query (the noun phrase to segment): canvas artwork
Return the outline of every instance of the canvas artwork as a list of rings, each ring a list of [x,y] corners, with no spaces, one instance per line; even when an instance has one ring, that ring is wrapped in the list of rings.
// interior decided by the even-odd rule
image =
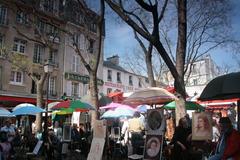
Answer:
[[[89,154],[88,155],[87,160],[100,160],[102,159],[103,149],[104,149],[105,139],[101,138],[93,138]]]
[[[212,140],[212,119],[210,114],[205,112],[201,112],[199,113],[193,113],[193,117],[192,130],[192,140]]]
[[[146,160],[158,160],[160,159],[162,143],[162,135],[147,135],[145,143],[144,158]]]
[[[159,135],[163,134],[163,133],[165,129],[165,125],[166,125],[163,114],[163,110],[161,109],[151,109],[147,110],[146,124],[147,124],[146,126],[147,134],[154,135]]]
[[[63,141],[71,141],[71,125],[69,124],[64,124],[63,129]]]
[[[92,135],[96,138],[105,138],[106,136],[106,122],[103,120],[96,120],[94,126],[94,133],[93,134],[95,135]]]

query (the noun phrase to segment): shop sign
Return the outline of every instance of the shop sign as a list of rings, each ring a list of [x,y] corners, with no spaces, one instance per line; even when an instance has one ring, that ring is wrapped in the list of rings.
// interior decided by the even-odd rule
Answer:
[[[90,76],[85,75],[85,76],[73,73],[70,73],[66,72],[65,75],[65,79],[70,80],[77,81],[81,82],[85,84],[89,83],[90,78],[88,77]],[[104,84],[103,80],[99,79],[97,79],[97,84],[102,86]]]

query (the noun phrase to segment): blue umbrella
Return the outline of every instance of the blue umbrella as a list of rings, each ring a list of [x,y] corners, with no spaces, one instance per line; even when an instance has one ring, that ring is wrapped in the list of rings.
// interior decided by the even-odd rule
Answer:
[[[119,108],[117,108],[114,110],[109,110],[104,113],[101,117],[102,118],[113,118],[128,117],[133,117],[133,116],[136,111],[134,109],[130,109],[118,107]]]
[[[28,103],[24,103],[20,104],[16,106],[12,109],[12,111],[16,111],[15,110],[23,107],[27,107],[31,106],[32,107],[37,107],[35,105]]]
[[[139,111],[141,113],[146,113],[149,108],[150,110],[151,106],[147,105],[140,105],[138,106],[137,107],[137,111]]]
[[[22,106],[20,107],[19,107],[13,110],[14,111],[10,114],[17,116],[15,115],[35,115],[42,112],[45,112],[45,110],[39,107],[33,106]]]
[[[10,114],[12,113],[6,109],[2,107],[0,107],[0,117],[10,117],[14,116]]]

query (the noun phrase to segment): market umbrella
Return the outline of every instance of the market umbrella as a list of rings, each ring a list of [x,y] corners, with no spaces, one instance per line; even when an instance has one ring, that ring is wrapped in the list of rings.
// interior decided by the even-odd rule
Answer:
[[[240,78],[240,72],[234,72],[236,73],[232,73],[217,77],[209,82],[207,85],[204,89],[199,98],[199,100],[203,101],[216,100],[227,99],[240,98],[240,84],[239,86]],[[238,122],[238,130],[240,130],[240,112],[239,114],[240,106],[240,100],[237,101],[238,111],[238,118],[237,116]]]
[[[185,106],[186,104],[186,109],[189,110],[198,110],[203,111],[204,109],[205,108],[201,105],[195,102],[187,101],[186,100]],[[176,107],[176,102],[174,101],[171,102],[165,105],[164,106],[165,109],[175,109]]]
[[[150,110],[151,106],[147,105],[140,105],[138,106],[137,107],[137,111],[139,111],[141,113],[146,113],[149,108]]]
[[[13,108],[12,111],[16,111],[14,110],[24,107],[37,107],[35,105],[28,103],[22,103],[18,105]]]
[[[120,107],[125,108],[129,108],[127,107],[131,108],[131,107],[123,104],[117,103],[112,102],[112,103],[109,104],[105,106],[100,107],[100,109],[114,109]]]
[[[133,116],[136,111],[132,108],[131,109],[129,108],[123,108],[119,107],[114,110],[109,110],[104,113],[101,117],[102,119],[107,118],[113,118],[128,117],[133,117]]]
[[[217,77],[209,82],[205,88],[204,89],[199,98],[199,100],[204,101],[209,100],[228,99],[236,98],[240,98],[240,84],[239,86],[240,78],[240,72],[234,72],[236,73],[232,73]]]
[[[150,105],[157,104],[162,104],[173,101],[173,100],[177,99],[173,94],[164,89],[156,87],[150,87],[152,88],[148,88],[136,91],[127,98],[125,99],[123,103],[127,104],[136,105],[146,104]]]
[[[66,108],[64,109],[69,108],[76,109],[80,111],[83,111],[94,110],[94,107],[87,103],[85,103],[79,100],[66,100],[68,101],[64,101],[59,103],[52,107],[53,110],[63,109]]]
[[[48,111],[52,111],[52,107],[58,104],[59,103],[61,102],[52,102],[48,104]]]
[[[21,115],[35,115],[42,112],[45,112],[45,110],[39,107],[35,106],[22,106],[20,107],[19,107],[13,110],[14,111],[10,114],[12,115],[16,115],[14,116]]]
[[[74,112],[85,112],[89,110],[76,109],[70,108],[64,108],[57,110],[53,111],[53,114],[61,115],[72,114]]]
[[[0,107],[0,117],[10,117],[14,116],[10,114],[12,113],[6,109],[2,107]]]

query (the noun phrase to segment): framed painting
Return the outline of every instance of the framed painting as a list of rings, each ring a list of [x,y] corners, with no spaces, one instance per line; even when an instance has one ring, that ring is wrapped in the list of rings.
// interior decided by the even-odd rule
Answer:
[[[192,140],[212,140],[212,121],[211,114],[210,114],[206,112],[200,112],[198,113],[193,113],[192,126]]]
[[[159,160],[161,155],[162,141],[162,135],[147,135],[146,137],[145,144],[144,155],[144,159],[151,160]]]

